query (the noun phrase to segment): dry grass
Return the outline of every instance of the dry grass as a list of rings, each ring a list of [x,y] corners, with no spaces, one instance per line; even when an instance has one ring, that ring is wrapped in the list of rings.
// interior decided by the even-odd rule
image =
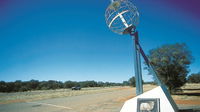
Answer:
[[[53,98],[63,97],[67,97],[80,95],[89,94],[93,94],[101,92],[105,92],[114,91],[122,89],[129,89],[126,87],[97,87],[93,88],[83,88],[82,90],[78,91],[73,91],[70,89],[65,89],[49,90],[42,90],[32,91],[24,92],[8,93],[0,93],[0,104],[5,104],[19,102],[24,102],[37,100]]]
[[[181,89],[183,90],[179,92],[175,95],[172,95],[173,98],[177,104],[192,105],[200,105],[200,84],[188,84],[184,85]]]

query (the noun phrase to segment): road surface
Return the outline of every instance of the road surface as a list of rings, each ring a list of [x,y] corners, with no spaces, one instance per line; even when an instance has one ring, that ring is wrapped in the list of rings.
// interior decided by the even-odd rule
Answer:
[[[130,89],[119,89],[114,91],[99,93],[82,95],[74,96],[59,98],[54,98],[50,99],[42,100],[27,102],[17,103],[5,104],[1,104],[0,107],[0,112],[119,112],[121,108],[123,105],[124,101],[134,96],[130,94],[132,94],[136,90],[128,88]]]

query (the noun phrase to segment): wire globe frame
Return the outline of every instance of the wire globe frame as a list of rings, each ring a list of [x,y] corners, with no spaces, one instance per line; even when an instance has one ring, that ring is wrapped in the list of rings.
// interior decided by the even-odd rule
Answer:
[[[133,29],[135,29],[139,22],[139,13],[137,9],[132,3],[127,0],[114,0],[108,7],[106,10],[105,15],[106,23],[111,31],[112,31],[119,34],[130,34]]]

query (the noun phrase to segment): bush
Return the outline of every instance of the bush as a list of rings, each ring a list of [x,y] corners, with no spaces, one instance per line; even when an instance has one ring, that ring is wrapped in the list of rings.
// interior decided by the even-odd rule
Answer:
[[[193,74],[191,74],[188,78],[188,83],[200,83],[200,71],[199,73]]]
[[[149,53],[148,57],[150,60],[150,62],[153,66],[155,70],[158,74],[158,76],[165,85],[167,86],[171,93],[178,88],[179,88],[185,84],[187,80],[186,79],[187,75],[189,71],[189,65],[192,63],[193,59],[193,58],[190,51],[189,51],[187,46],[184,44],[174,44],[170,45],[164,45],[158,48],[150,50]],[[151,72],[149,69],[149,73],[151,73]]]
[[[129,82],[129,85],[135,87],[136,85],[135,77],[131,77],[128,82]]]

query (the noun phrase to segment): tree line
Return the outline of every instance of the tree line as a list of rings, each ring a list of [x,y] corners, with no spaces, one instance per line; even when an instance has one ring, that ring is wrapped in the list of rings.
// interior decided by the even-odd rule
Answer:
[[[79,82],[75,81],[66,81],[64,82],[52,80],[46,81],[41,81],[35,80],[25,81],[17,80],[13,82],[10,82],[0,81],[0,92],[21,92],[35,90],[41,90],[58,89],[71,88],[75,86],[86,87],[100,87],[117,86],[126,86],[130,84],[128,83],[120,83],[106,82],[88,81],[83,81]]]
[[[20,92],[36,90],[41,90],[58,89],[64,89],[71,88],[75,86],[79,86],[83,88],[88,87],[101,87],[118,86],[130,86],[134,87],[136,86],[135,83],[136,82],[135,77],[131,77],[128,81],[123,81],[122,83],[104,82],[98,81],[100,82],[94,81],[83,81],[79,82],[75,81],[66,81],[64,82],[52,80],[47,81],[43,81],[33,80],[33,79],[29,81],[25,81],[17,80],[13,82],[10,82],[0,81],[0,92]],[[187,79],[187,82],[190,83],[200,83],[200,72],[198,73],[194,73],[190,75]],[[144,84],[156,84],[153,82],[145,82],[143,81]]]

